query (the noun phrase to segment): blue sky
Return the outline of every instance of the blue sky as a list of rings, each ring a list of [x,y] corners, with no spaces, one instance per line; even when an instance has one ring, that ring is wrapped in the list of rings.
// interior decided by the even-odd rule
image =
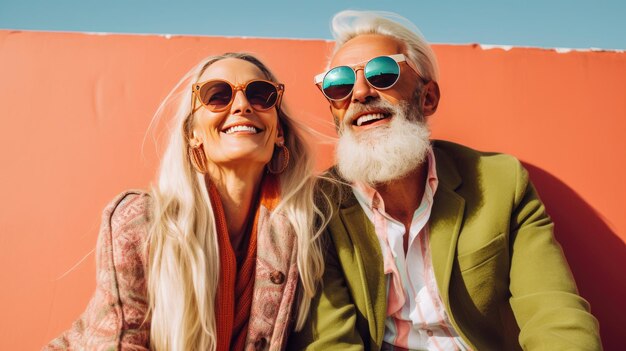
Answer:
[[[371,1],[329,1],[267,0],[261,1],[169,0],[0,0],[0,28],[36,30],[94,32],[176,34],[286,38],[331,39],[328,27],[332,14],[343,9],[360,9],[393,11],[406,17],[417,25],[429,41],[436,43],[468,43],[544,47],[626,49],[626,1],[538,0],[491,0],[457,1],[441,0]]]

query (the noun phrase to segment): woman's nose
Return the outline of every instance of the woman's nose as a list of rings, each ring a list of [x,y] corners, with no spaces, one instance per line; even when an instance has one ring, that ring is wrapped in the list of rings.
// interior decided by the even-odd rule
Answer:
[[[231,108],[231,114],[235,115],[248,114],[252,113],[252,108],[249,103],[247,99],[243,90],[238,90],[234,92],[233,102]]]

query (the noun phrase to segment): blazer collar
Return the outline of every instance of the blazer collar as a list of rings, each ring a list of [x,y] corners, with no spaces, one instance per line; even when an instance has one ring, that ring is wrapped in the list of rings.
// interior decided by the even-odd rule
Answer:
[[[453,161],[449,155],[445,153],[442,149],[438,147],[439,143],[438,141],[433,141],[433,151],[435,155],[436,163],[437,167],[437,174],[440,184],[443,184],[443,186],[451,190],[456,190],[462,183],[462,178],[459,173]]]

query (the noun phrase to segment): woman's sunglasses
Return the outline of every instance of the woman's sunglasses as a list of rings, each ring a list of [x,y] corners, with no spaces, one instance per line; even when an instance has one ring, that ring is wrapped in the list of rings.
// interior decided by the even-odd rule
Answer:
[[[314,80],[325,96],[330,100],[337,101],[345,99],[352,93],[356,79],[356,71],[363,69],[365,78],[369,85],[379,90],[383,90],[391,88],[399,79],[400,75],[400,68],[399,63],[407,61],[404,54],[394,54],[396,55],[380,56],[371,59],[364,64],[366,65],[359,64],[352,66],[337,66],[324,73],[317,75]],[[411,65],[409,65],[413,70],[417,72]]]
[[[192,84],[192,112],[196,112],[195,102],[196,98],[200,101],[203,106],[213,112],[219,112],[228,109],[233,103],[235,94],[239,90],[243,91],[248,102],[253,109],[257,111],[266,111],[279,104],[284,90],[284,85],[264,80],[258,79],[249,81],[244,84],[236,86],[227,81],[218,79]]]

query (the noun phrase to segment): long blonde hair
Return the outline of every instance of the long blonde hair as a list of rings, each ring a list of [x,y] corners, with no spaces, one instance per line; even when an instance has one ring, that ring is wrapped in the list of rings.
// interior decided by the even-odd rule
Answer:
[[[204,177],[194,169],[188,154],[190,128],[194,117],[191,111],[191,86],[212,63],[227,58],[235,58],[251,62],[261,70],[269,81],[277,81],[267,67],[252,55],[243,53],[229,53],[207,58],[187,73],[165,99],[155,115],[155,119],[166,118],[168,106],[177,106],[172,121],[170,138],[158,171],[158,182],[152,189],[152,213],[149,234],[148,289],[151,324],[151,347],[156,350],[215,350],[216,344],[215,312],[214,308],[220,267],[215,220]],[[286,215],[297,236],[297,262],[302,290],[299,295],[296,329],[301,329],[308,314],[311,299],[314,295],[324,269],[324,264],[319,237],[327,217],[315,206],[313,167],[309,149],[296,127],[296,123],[286,113],[283,107],[278,107],[278,116],[291,157],[288,167],[280,176],[281,200],[274,213],[282,212]],[[276,217],[270,216],[272,226]]]

